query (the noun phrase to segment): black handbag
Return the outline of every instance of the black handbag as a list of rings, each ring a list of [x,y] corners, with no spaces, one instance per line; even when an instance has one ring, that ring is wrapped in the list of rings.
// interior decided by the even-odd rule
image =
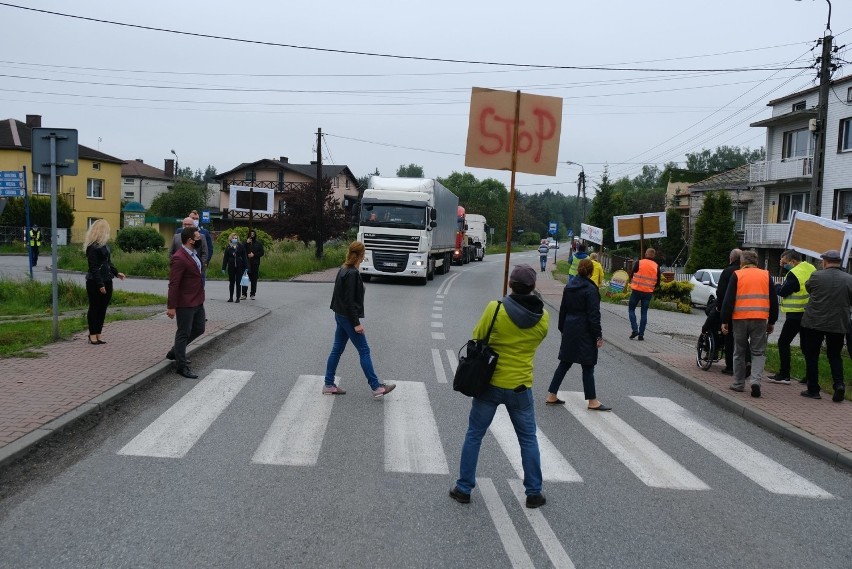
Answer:
[[[483,393],[490,383],[496,367],[499,356],[488,344],[491,333],[502,302],[498,301],[497,307],[485,338],[478,340],[470,339],[459,351],[458,364],[453,381],[453,389],[469,397],[474,397]],[[466,355],[460,355],[466,349]]]

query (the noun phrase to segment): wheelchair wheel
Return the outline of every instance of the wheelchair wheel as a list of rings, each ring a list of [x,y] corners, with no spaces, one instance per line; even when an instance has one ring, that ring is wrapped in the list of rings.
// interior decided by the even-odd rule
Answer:
[[[696,364],[700,369],[707,370],[710,368],[716,355],[716,348],[714,335],[710,332],[703,332],[699,337],[696,348]]]

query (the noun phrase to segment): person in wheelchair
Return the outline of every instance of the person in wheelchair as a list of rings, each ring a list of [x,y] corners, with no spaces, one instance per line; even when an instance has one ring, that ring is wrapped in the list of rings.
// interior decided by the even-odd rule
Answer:
[[[716,308],[716,303],[719,302],[715,299],[707,305],[705,312],[707,316],[701,330],[702,335],[708,333],[712,335],[713,343],[713,353],[708,355],[710,362],[720,360],[720,352],[722,349],[724,340],[721,331],[721,314]]]

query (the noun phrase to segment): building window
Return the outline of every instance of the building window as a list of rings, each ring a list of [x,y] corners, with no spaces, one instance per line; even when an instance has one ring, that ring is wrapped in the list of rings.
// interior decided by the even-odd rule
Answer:
[[[843,220],[843,221],[847,220],[847,216],[852,213],[852,189],[847,189],[845,190],[838,190],[836,193],[836,199],[834,219]]]
[[[779,222],[791,222],[794,211],[808,212],[810,194],[806,192],[801,193],[785,194],[780,194]]]
[[[246,171],[245,174],[244,180],[252,182],[256,181],[256,175],[254,171]]]
[[[134,179],[132,178],[124,178],[124,184],[128,185],[133,184],[134,184]]]
[[[347,188],[347,190],[350,186],[350,181],[348,177],[346,177],[345,180],[345,188]]]
[[[104,180],[100,179],[93,179],[89,178],[87,182],[87,197],[90,198],[103,199],[104,195],[103,191],[104,187]]]
[[[852,102],[852,87],[850,87],[847,91],[847,102]]]
[[[124,196],[126,201],[127,200],[133,200],[135,197],[135,192],[131,191],[125,191]]]
[[[806,109],[806,102],[804,101],[800,101],[792,104],[792,111],[801,111]]]
[[[840,121],[838,151],[843,152],[852,151],[852,118],[845,118]]]
[[[339,176],[334,178],[334,186],[335,188],[339,188],[340,186],[340,181]]]
[[[782,155],[784,159],[808,157],[813,155],[814,143],[814,134],[806,128],[784,133]]]
[[[286,209],[286,202],[283,198],[278,201],[278,213],[280,214],[284,214]]]
[[[101,164],[96,162],[95,161],[92,165],[93,170],[100,171],[101,169]]]
[[[735,231],[740,232],[745,231],[745,227],[747,208],[738,207],[733,209],[733,217],[735,224]]]
[[[89,217],[88,219],[87,217],[87,229],[91,227],[94,223],[96,221],[102,218],[93,217]]]
[[[50,179],[48,175],[36,174],[34,176],[32,187],[32,194],[49,195],[50,193]],[[61,194],[61,176],[56,176],[56,186],[57,194]]]

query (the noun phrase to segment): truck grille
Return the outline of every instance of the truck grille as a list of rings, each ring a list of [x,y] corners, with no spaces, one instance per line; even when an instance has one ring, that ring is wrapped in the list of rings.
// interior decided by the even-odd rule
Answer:
[[[388,273],[396,273],[401,272],[407,267],[408,261],[408,253],[395,253],[374,251],[373,254],[373,266],[378,270]]]
[[[374,252],[389,252],[406,253],[405,258],[409,252],[417,252],[419,247],[419,237],[408,235],[391,235],[365,232],[363,235],[365,248]]]

